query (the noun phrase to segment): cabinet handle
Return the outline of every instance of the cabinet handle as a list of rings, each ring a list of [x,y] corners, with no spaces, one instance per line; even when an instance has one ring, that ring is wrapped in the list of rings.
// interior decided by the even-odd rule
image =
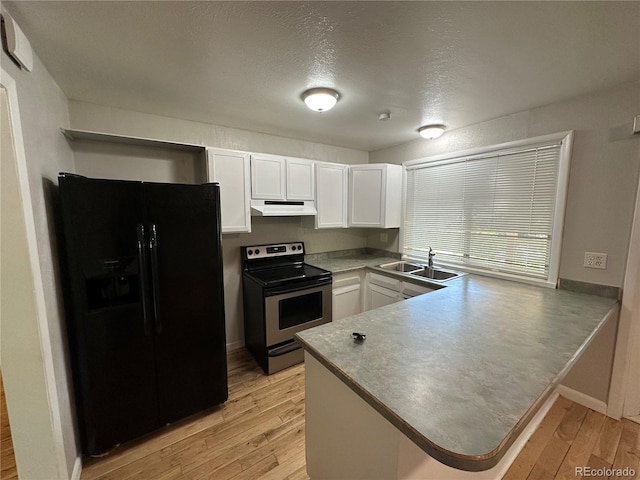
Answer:
[[[145,335],[149,336],[151,333],[149,318],[149,310],[147,294],[148,286],[148,281],[147,277],[148,273],[147,264],[147,254],[145,246],[145,233],[143,224],[137,224],[137,239],[139,268],[139,286],[141,293],[143,320],[143,326]]]
[[[162,326],[161,317],[159,309],[159,286],[158,263],[158,256],[157,252],[158,246],[158,234],[156,225],[152,223],[150,230],[150,240],[149,245],[151,260],[152,284],[152,291],[153,309],[155,324],[155,330],[156,334],[160,334],[162,330]]]

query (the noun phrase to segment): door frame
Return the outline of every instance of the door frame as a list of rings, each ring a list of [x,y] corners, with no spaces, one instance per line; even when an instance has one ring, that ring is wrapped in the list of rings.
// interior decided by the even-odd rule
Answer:
[[[614,360],[608,402],[607,415],[615,418],[636,416],[640,414],[640,369],[640,180],[636,196],[636,201],[630,238],[624,282]]]
[[[81,467],[80,456],[76,460],[73,472],[67,472],[67,466],[57,384],[56,382],[44,290],[41,273],[42,269],[38,252],[37,238],[29,178],[16,81],[4,68],[0,66],[0,87],[5,89],[7,96],[9,120],[14,150],[17,181],[25,227],[23,232],[28,252],[31,276],[33,280],[33,299],[39,336],[39,344],[43,362],[42,377],[49,407],[53,444],[49,447],[53,450],[57,465],[51,467],[62,475],[71,474],[71,478],[79,478]],[[13,364],[3,365],[5,391],[7,398],[9,419],[14,439],[21,428],[24,415],[11,419],[11,389],[19,390],[10,380]],[[34,453],[32,449],[25,449],[14,441],[14,449],[18,471],[23,463],[27,463]]]

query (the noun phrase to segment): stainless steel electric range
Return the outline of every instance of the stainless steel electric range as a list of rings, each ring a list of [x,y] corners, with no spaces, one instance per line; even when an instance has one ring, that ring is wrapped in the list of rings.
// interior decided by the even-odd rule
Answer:
[[[303,350],[294,338],[295,333],[313,327],[330,322],[332,318],[332,294],[331,290],[332,276],[331,272],[304,263],[304,242],[292,242],[278,244],[241,247],[243,274],[244,331],[246,347],[267,374],[271,374],[303,361]]]

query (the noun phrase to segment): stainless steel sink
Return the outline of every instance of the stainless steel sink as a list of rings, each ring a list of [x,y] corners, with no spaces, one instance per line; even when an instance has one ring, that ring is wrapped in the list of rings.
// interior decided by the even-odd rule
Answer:
[[[436,269],[435,268],[430,270],[423,268],[423,269],[415,271],[410,272],[411,275],[419,276],[425,278],[433,280],[437,280],[441,281],[446,280],[457,277],[461,275],[461,273],[447,271]]]
[[[419,265],[404,261],[395,262],[384,264],[379,265],[379,268],[398,272],[407,273],[411,273],[422,269],[423,267]]]

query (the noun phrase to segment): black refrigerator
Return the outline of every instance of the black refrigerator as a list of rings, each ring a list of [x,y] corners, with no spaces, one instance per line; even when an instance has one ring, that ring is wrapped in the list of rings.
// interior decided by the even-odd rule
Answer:
[[[67,330],[83,453],[91,455],[103,453],[118,444],[225,401],[228,397],[223,289],[219,188],[217,184],[188,185],[93,179],[62,172],[59,177],[66,289]]]

